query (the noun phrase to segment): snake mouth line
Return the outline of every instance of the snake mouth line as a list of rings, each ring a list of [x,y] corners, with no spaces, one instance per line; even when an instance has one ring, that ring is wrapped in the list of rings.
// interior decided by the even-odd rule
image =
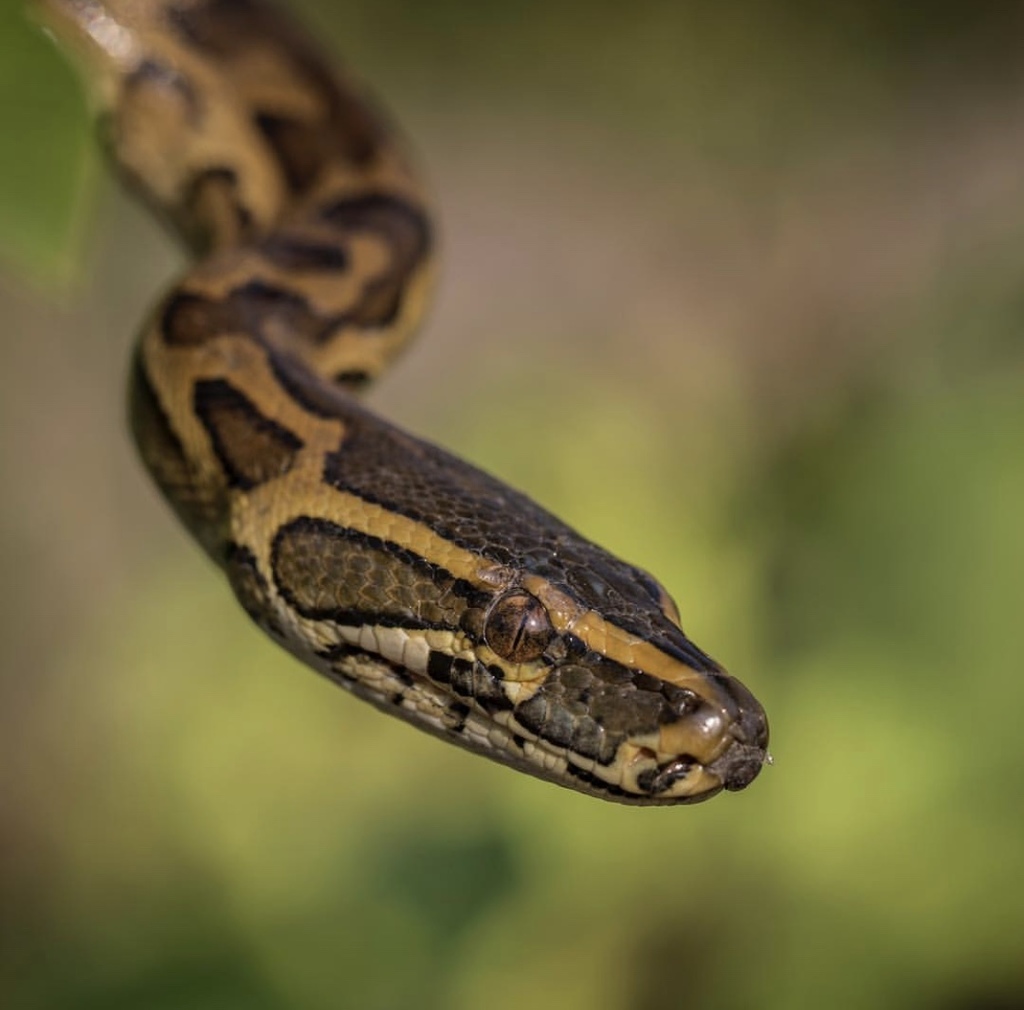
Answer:
[[[637,785],[643,793],[655,799],[663,797],[667,799],[681,795],[688,796],[693,803],[712,797],[722,790],[734,792],[744,789],[753,782],[769,759],[764,748],[735,740],[718,759],[705,765],[691,755],[683,754],[646,771],[637,777]]]

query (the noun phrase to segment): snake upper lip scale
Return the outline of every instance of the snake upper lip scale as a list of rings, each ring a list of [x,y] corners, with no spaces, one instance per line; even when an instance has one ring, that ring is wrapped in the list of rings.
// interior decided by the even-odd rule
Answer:
[[[601,798],[642,805],[692,802],[749,785],[767,760],[768,720],[752,694],[685,637],[674,601],[649,574],[614,557],[510,487],[452,455],[393,426],[361,405],[354,393],[384,369],[417,327],[432,288],[435,243],[427,203],[395,132],[275,5],[258,0],[33,0],[43,19],[83,67],[99,107],[103,138],[121,174],[190,246],[198,261],[161,302],[142,331],[131,370],[130,419],[142,459],[175,511],[226,575],[243,608],[269,635],[325,676],[392,715],[513,768]]]

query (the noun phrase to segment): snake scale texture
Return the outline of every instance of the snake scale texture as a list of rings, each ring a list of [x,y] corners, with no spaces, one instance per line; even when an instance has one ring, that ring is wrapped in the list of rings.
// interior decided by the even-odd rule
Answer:
[[[143,329],[131,367],[129,417],[143,461],[176,513],[222,570],[245,610],[267,634],[326,677],[383,710],[454,743],[538,777],[605,799],[646,805],[692,802],[749,785],[767,760],[767,718],[752,693],[686,638],[673,600],[648,573],[615,558],[502,482],[369,412],[354,395],[389,363],[417,327],[430,293],[435,254],[428,207],[393,128],[280,9],[263,0],[35,0],[43,20],[82,68],[98,105],[101,134],[121,175],[187,243],[197,263],[161,302]]]

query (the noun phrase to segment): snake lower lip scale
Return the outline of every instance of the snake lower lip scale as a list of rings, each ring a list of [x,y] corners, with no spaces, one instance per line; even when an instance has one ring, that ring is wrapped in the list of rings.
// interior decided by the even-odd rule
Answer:
[[[673,600],[650,575],[606,553],[522,495],[465,462],[389,424],[360,405],[353,392],[379,373],[412,334],[428,299],[434,262],[432,227],[424,197],[393,132],[278,8],[263,0],[34,0],[44,20],[83,64],[100,108],[104,137],[117,168],[189,244],[198,262],[161,302],[142,331],[131,371],[131,423],[142,458],[175,511],[226,574],[242,606],[267,633],[321,673],[379,707],[441,737],[530,774],[607,800],[646,805],[692,802],[749,785],[767,760],[768,722],[753,695],[684,636]]]

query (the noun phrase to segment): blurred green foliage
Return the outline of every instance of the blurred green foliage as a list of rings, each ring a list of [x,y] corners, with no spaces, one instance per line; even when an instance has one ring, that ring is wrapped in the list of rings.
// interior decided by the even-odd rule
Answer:
[[[982,1010],[1024,1006],[1024,737],[1015,719],[1023,709],[1024,383],[1021,348],[1024,203],[1012,113],[1024,113],[1024,86],[1013,66],[1021,15],[1008,5],[775,4],[610,4],[309,3],[301,7],[402,110],[426,148],[471,149],[485,120],[504,138],[489,171],[523,174],[522,190],[493,194],[542,236],[560,217],[540,182],[535,200],[520,138],[594,130],[601,140],[566,171],[605,176],[579,221],[677,214],[695,226],[695,247],[658,237],[659,292],[698,269],[716,307],[753,292],[762,300],[732,325],[712,310],[682,324],[650,305],[658,345],[646,351],[615,324],[530,344],[498,309],[452,350],[428,335],[407,367],[424,377],[380,404],[529,490],[590,535],[656,572],[677,594],[688,630],[748,682],[770,710],[775,762],[747,792],[692,809],[619,809],[524,778],[422,737],[307,674],[251,630],[215,574],[172,528],[128,456],[117,399],[131,325],[170,263],[142,216],[98,191],[85,108],[59,58],[8,3],[0,11],[0,281],[0,456],[7,492],[0,508],[6,572],[0,620],[0,1004],[11,1008],[146,1010],[473,1008],[587,1010],[837,1006]],[[724,185],[746,226],[722,233],[664,198],[684,164],[698,186]],[[856,220],[873,201],[882,204],[861,257]],[[508,298],[544,301],[510,268]],[[102,237],[83,239],[80,220],[99,205]],[[832,157],[851,175],[814,174]],[[902,215],[921,191],[929,213]],[[74,272],[78,292],[52,306]],[[489,288],[465,272],[449,285]]]
[[[92,137],[70,70],[35,25],[29,22],[17,2],[0,5],[0,119],[4,132],[0,147],[0,262],[6,261],[30,275],[54,278],[69,272],[83,185],[91,159]]]

